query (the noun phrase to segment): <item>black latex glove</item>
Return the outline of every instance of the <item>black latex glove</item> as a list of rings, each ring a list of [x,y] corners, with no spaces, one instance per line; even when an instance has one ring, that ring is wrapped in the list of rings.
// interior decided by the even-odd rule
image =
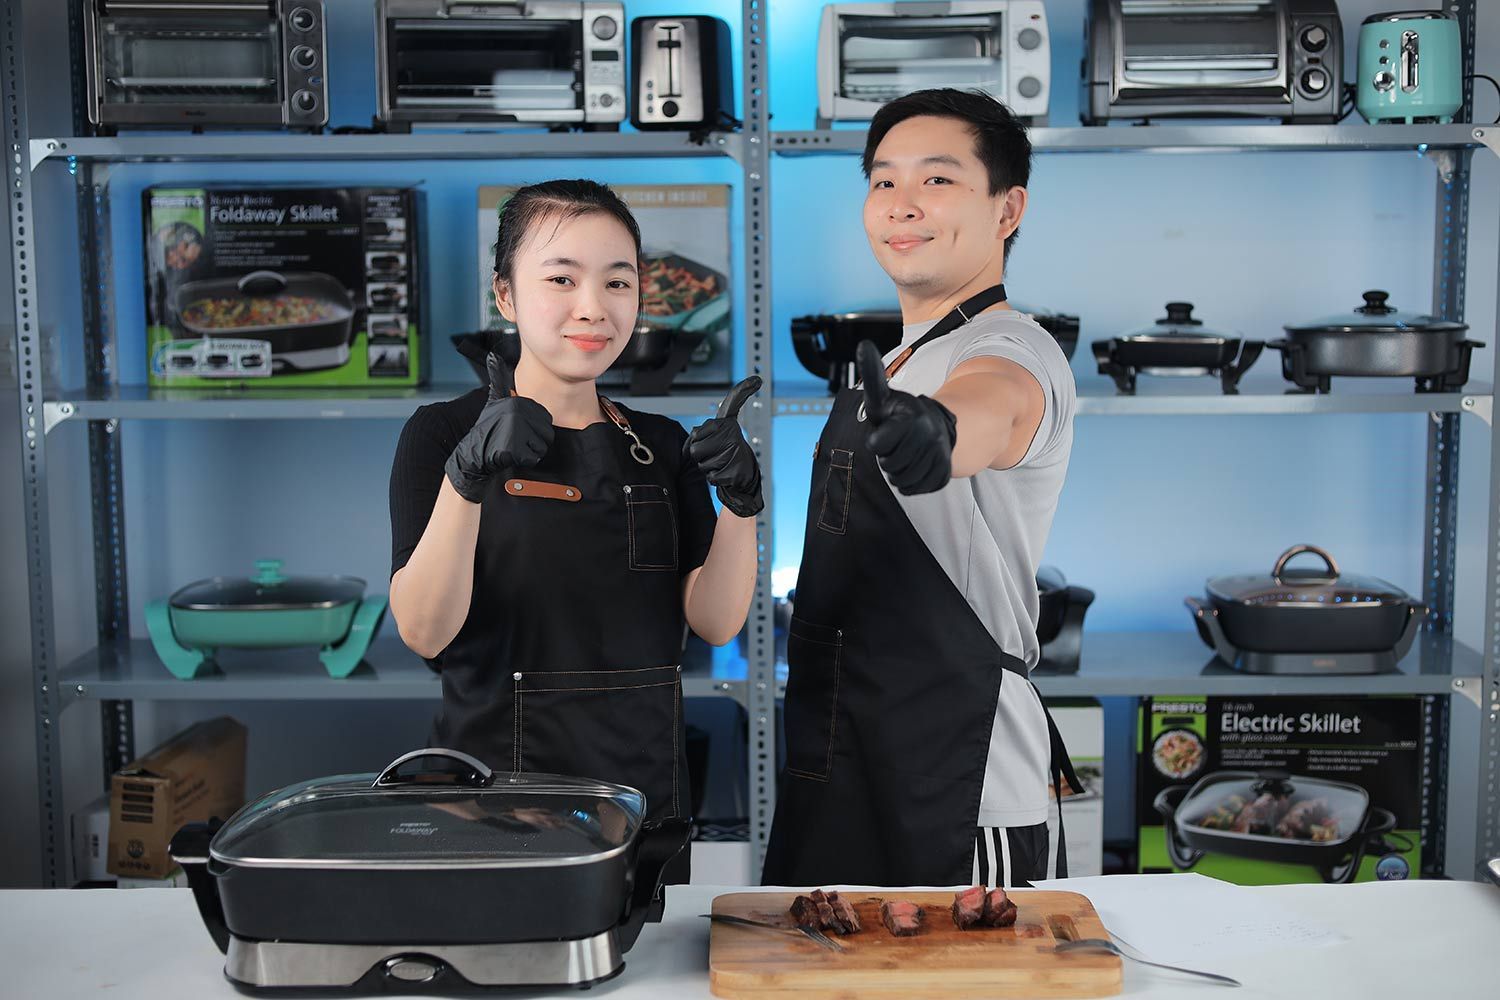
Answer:
[[[902,494],[913,495],[934,492],[948,483],[951,477],[953,449],[956,441],[956,416],[933,398],[891,389],[888,384],[880,352],[869,340],[860,343],[857,350],[857,360],[865,398],[865,414],[870,427],[866,441],[890,481]]]
[[[736,516],[755,517],[764,507],[760,469],[756,457],[737,420],[738,413],[746,401],[760,389],[763,380],[758,376],[750,376],[736,385],[720,404],[716,416],[694,428],[684,445],[684,456],[695,462],[715,489],[720,502]]]
[[[537,465],[553,442],[554,432],[551,415],[543,405],[529,398],[511,395],[515,385],[511,369],[493,350],[486,356],[490,383],[488,400],[475,424],[450,455],[445,467],[446,475],[460,496],[473,503],[481,503],[488,483],[493,476],[507,468],[527,468]]]

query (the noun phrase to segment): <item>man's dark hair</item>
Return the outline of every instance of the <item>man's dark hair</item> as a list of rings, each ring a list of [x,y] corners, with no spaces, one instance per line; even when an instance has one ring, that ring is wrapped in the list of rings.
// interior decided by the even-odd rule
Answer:
[[[534,226],[545,220],[554,220],[559,223],[590,214],[605,214],[618,220],[631,234],[638,258],[643,247],[638,223],[624,201],[609,186],[587,179],[558,179],[521,187],[504,203],[499,212],[496,242],[494,248],[494,272],[508,284],[513,282],[515,256]]]
[[[952,88],[939,88],[912,92],[887,103],[876,112],[871,122],[862,160],[863,173],[868,181],[877,148],[894,126],[913,117],[930,116],[953,119],[965,124],[973,137],[976,155],[988,172],[990,197],[994,197],[1013,187],[1026,187],[1029,181],[1032,149],[1025,125],[1003,103],[980,91],[964,91]],[[1020,230],[1005,239],[1004,252],[1007,260]]]

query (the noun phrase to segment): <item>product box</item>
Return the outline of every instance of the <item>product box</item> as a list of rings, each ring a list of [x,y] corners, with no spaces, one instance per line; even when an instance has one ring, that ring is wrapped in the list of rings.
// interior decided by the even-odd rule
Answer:
[[[1423,697],[1236,697],[1161,696],[1142,700],[1138,732],[1137,803],[1140,867],[1143,872],[1193,871],[1238,884],[1395,880],[1420,876],[1425,710]]]
[[[424,362],[419,235],[420,194],[416,189],[391,187],[172,187],[152,187],[143,192],[148,365],[148,383],[154,387],[215,388],[411,386],[421,382]]]
[[[197,723],[114,774],[111,780],[107,871],[113,875],[136,878],[162,878],[176,867],[166,851],[172,837],[183,825],[216,817],[226,819],[244,803],[246,730],[240,723],[226,716]]]
[[[123,889],[162,888],[190,888],[185,871],[180,867],[174,867],[167,875],[159,878],[149,878],[119,877],[116,882],[116,888]]]
[[[1102,707],[1094,699],[1046,699],[1046,704],[1053,717],[1084,792],[1075,794],[1064,785],[1064,824],[1070,877],[1102,874],[1103,855],[1104,757],[1104,720]],[[1058,811],[1056,799],[1049,793],[1049,877],[1056,877],[1058,825]]]
[[[70,815],[70,841],[73,866],[72,883],[108,881],[111,877],[107,867],[107,859],[110,801],[109,794],[104,794]]]
[[[678,337],[702,338],[693,349],[686,369],[673,380],[673,385],[728,386],[733,372],[730,228],[730,186],[705,183],[701,185],[616,185],[611,188],[626,202],[638,222],[642,237],[641,282],[642,302],[637,325],[670,329]],[[479,188],[478,235],[479,260],[477,272],[481,325],[490,330],[508,326],[495,304],[492,285],[499,208],[518,189],[514,186],[486,186]],[[601,384],[625,384],[631,373],[619,362],[599,380]]]

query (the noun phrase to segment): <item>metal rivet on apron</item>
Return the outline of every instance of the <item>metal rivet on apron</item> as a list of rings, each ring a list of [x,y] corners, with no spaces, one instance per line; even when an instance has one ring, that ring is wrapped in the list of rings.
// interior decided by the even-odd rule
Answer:
[[[523,676],[521,672],[515,672],[513,675],[513,680],[517,681],[521,680]]]
[[[523,484],[518,482],[512,484],[514,490],[518,492],[523,490]]]
[[[669,490],[663,486],[662,491],[662,492],[664,496],[668,496],[669,494]]]
[[[623,487],[623,493],[630,494],[632,490],[631,486],[627,485]]]
[[[857,421],[862,422],[866,421],[866,416],[865,403],[862,401],[859,406],[857,412]]]
[[[571,488],[566,490],[566,496],[571,498],[575,496],[575,491]]]

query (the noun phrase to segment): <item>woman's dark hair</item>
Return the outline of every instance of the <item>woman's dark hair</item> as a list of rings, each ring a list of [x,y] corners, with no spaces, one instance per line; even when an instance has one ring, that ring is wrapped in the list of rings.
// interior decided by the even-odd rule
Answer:
[[[558,179],[520,187],[504,204],[499,212],[496,242],[494,248],[494,273],[509,284],[513,281],[515,255],[535,225],[545,220],[555,220],[559,223],[590,214],[605,214],[619,221],[632,236],[638,257],[641,253],[642,241],[638,223],[624,201],[609,186],[587,179]]]
[[[1003,103],[980,91],[962,91],[951,87],[911,92],[886,104],[873,115],[862,159],[863,173],[868,181],[877,148],[893,126],[913,117],[932,116],[957,120],[965,125],[973,137],[976,155],[986,169],[989,180],[989,194],[992,198],[1015,186],[1025,187],[1029,182],[1032,148],[1025,126]],[[1004,249],[1006,260],[1019,234],[1019,230],[1007,238]]]

